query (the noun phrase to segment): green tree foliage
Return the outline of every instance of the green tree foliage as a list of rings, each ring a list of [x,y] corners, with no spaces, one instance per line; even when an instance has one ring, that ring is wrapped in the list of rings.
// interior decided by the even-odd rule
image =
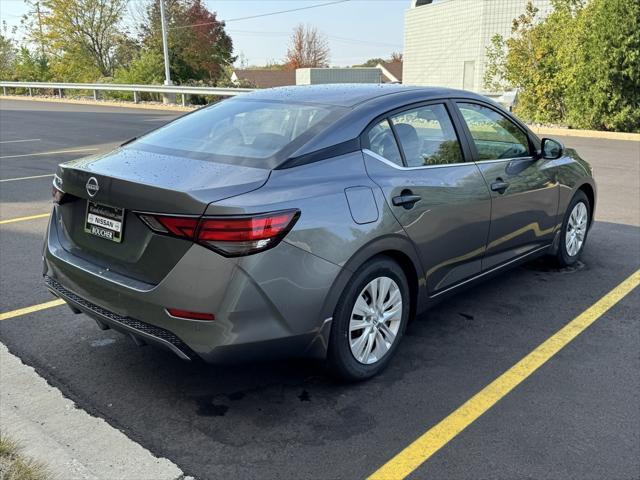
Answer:
[[[13,41],[8,37],[0,33],[0,79],[8,79],[13,75],[16,58],[16,48]]]
[[[126,33],[121,24],[122,19],[128,0],[42,0],[38,2],[28,0],[36,14],[24,17],[29,37],[33,44],[40,46],[42,53],[51,57],[52,70],[55,77],[62,80],[87,81],[101,76],[110,77],[120,62],[119,55],[122,51],[122,46],[126,44]]]
[[[23,46],[20,49],[16,57],[13,69],[14,69],[11,79],[17,81],[42,81],[44,82],[52,80],[52,74],[48,59],[47,57],[40,54],[31,52],[29,49]]]
[[[140,50],[138,54],[127,67],[123,67],[117,70],[113,80],[117,83],[134,84],[159,84],[163,83],[164,77],[164,67],[163,56],[161,52],[151,50],[145,48]]]
[[[357,65],[354,66],[356,67],[374,67],[380,63],[382,63],[386,61],[385,59],[378,57],[376,58],[371,58],[364,62],[364,63]]]
[[[512,88],[519,90],[516,112],[529,121],[548,123],[564,123],[576,128],[640,131],[640,24],[640,3],[636,0],[554,0],[554,12],[540,22],[537,11],[530,2],[524,14],[514,20],[511,37],[506,39],[496,35],[487,50],[488,63],[484,77],[485,88],[496,91]]]
[[[592,0],[576,18],[576,43],[581,47],[564,53],[567,62],[573,61],[574,69],[568,68],[566,84],[566,101],[567,105],[566,120],[571,124],[591,128],[640,132],[640,2],[636,0]]]
[[[403,62],[403,54],[399,52],[392,52],[389,58],[385,59],[380,57],[371,58],[367,60],[362,64],[354,65],[354,67],[376,67],[379,63],[383,63],[387,62],[391,63],[396,62]]]
[[[168,38],[171,72],[173,80],[179,83],[192,83],[196,81],[202,81],[213,86],[224,77],[225,67],[230,66],[235,60],[232,54],[232,41],[224,29],[224,22],[218,21],[216,13],[208,11],[202,0],[165,0],[165,12],[169,31]],[[147,8],[145,21],[140,27],[143,51],[162,52],[162,43],[159,2],[155,1]]]
[[[120,83],[162,83],[164,79],[164,65],[160,18],[159,0],[143,0],[141,9],[144,19],[138,29],[139,36],[134,37],[128,32],[126,19],[128,0],[27,0],[32,12],[23,17],[22,25],[26,32],[25,42],[19,47],[6,35],[0,36],[0,77],[22,80],[81,82],[112,81]],[[169,33],[169,45],[172,79],[175,83],[213,85],[225,79],[235,59],[232,55],[232,41],[225,31],[223,22],[217,20],[215,13],[208,11],[202,0],[165,0]]]

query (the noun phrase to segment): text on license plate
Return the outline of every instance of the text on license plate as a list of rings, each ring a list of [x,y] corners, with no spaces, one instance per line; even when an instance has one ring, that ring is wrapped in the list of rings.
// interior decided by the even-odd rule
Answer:
[[[124,210],[125,209],[98,204],[94,202],[88,201],[87,206],[87,211],[85,221],[85,232],[95,235],[102,238],[116,242],[121,242],[123,230]]]

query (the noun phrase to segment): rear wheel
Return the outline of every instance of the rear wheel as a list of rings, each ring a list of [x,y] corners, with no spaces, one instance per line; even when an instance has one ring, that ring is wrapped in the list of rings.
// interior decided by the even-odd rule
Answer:
[[[556,259],[559,266],[564,267],[575,264],[580,258],[586,242],[590,219],[590,204],[588,199],[584,192],[578,191],[574,196],[566,211],[563,223],[558,251],[556,255]]]
[[[388,257],[376,257],[361,267],[355,274],[339,300],[334,316],[328,353],[328,361],[333,373],[344,379],[354,381],[370,378],[384,369],[395,352],[404,332],[409,314],[410,301],[408,285],[405,274],[399,265]]]

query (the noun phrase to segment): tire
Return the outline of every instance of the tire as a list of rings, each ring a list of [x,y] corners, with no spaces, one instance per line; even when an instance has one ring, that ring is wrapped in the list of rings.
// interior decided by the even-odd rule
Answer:
[[[410,310],[410,299],[408,283],[402,268],[390,258],[385,256],[379,256],[371,259],[356,271],[337,304],[331,329],[327,360],[331,371],[335,376],[348,381],[361,381],[375,376],[386,367],[397,349],[406,328]],[[373,298],[379,290],[377,303]]]
[[[587,239],[588,230],[590,225],[591,211],[591,206],[585,193],[579,190],[572,199],[565,213],[565,217],[563,221],[556,258],[556,262],[559,267],[565,267],[573,265],[578,261],[584,249]],[[572,239],[577,243],[571,243]]]

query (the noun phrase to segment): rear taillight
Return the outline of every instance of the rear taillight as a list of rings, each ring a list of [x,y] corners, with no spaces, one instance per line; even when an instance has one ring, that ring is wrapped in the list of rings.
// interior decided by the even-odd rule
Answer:
[[[297,210],[288,210],[254,215],[207,217],[189,217],[149,214],[138,214],[142,221],[155,232],[181,238],[189,239],[214,250],[226,256],[237,256],[253,254],[274,247],[282,239],[293,226],[301,213]]]

